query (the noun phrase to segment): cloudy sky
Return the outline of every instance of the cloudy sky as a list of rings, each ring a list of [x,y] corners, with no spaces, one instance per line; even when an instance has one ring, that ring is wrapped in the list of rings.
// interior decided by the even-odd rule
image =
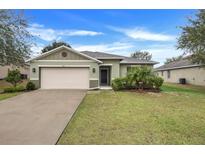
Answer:
[[[140,50],[150,52],[153,56],[153,60],[160,62],[159,66],[164,62],[166,58],[179,55],[183,52],[176,49],[177,37],[179,37],[181,31],[179,27],[187,24],[187,17],[194,16],[196,10],[26,10],[25,13],[29,21],[29,30],[36,38],[36,45],[32,48],[34,56],[40,53],[40,50],[45,46],[55,40],[60,41],[64,41],[70,44],[75,49],[80,51],[87,50],[105,52],[129,56],[133,51]]]

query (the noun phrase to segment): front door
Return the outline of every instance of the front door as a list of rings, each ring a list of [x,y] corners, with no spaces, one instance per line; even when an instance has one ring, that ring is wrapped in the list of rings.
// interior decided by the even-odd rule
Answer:
[[[108,86],[110,83],[110,68],[108,67],[101,67],[100,70],[100,85],[103,86]]]
[[[107,79],[108,74],[108,70],[106,69],[102,69],[101,72],[101,85],[107,85],[108,83],[108,77]]]

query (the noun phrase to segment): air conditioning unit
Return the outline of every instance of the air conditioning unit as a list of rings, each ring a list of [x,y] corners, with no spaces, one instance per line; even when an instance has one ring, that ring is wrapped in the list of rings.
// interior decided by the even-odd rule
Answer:
[[[179,81],[180,84],[186,84],[186,79],[184,78],[180,78]]]

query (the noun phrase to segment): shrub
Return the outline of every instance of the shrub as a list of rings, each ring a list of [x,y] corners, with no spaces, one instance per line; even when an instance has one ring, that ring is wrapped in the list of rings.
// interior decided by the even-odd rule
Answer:
[[[8,71],[8,74],[6,78],[5,79],[6,81],[10,83],[15,87],[16,87],[17,83],[19,83],[21,80],[21,75],[19,70],[17,68],[16,70]]]
[[[146,86],[148,78],[151,76],[152,76],[152,72],[150,68],[148,67],[135,67],[131,68],[131,69],[128,75],[129,79],[131,79],[132,82],[135,82],[135,86],[137,89],[140,85],[141,82],[142,84],[142,89],[145,85]]]
[[[131,89],[137,88],[138,89],[158,89],[161,87],[163,83],[163,79],[155,75],[150,68],[146,67],[134,67],[136,68],[131,68],[131,69],[128,74],[127,77],[123,78],[116,78],[116,79],[112,81],[112,87],[114,90]]]
[[[26,89],[29,90],[35,90],[35,84],[33,82],[29,81],[26,86]]]
[[[154,76],[152,75],[148,76],[147,76],[145,80],[143,85],[143,89],[152,89],[154,86]]]
[[[26,90],[25,89],[25,87],[23,86],[15,86],[17,87],[13,87],[5,88],[4,91],[6,93],[18,92]]]
[[[8,87],[10,88],[5,88],[4,91],[6,93],[10,93],[15,92],[15,88],[13,87]]]
[[[112,83],[112,88],[115,90],[121,90],[126,88],[127,82],[127,78],[117,78],[113,80]]]
[[[25,89],[25,87],[21,85],[22,86],[18,86],[14,89],[17,91],[24,91]]]
[[[154,76],[153,85],[154,87],[152,88],[159,89],[162,85],[164,80],[160,77],[156,76]]]

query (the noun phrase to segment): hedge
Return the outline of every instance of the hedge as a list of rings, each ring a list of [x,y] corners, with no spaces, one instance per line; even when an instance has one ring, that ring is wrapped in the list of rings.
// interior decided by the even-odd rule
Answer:
[[[6,93],[18,92],[26,90],[25,89],[25,87],[23,86],[15,86],[17,87],[13,87],[5,88],[4,91]]]

